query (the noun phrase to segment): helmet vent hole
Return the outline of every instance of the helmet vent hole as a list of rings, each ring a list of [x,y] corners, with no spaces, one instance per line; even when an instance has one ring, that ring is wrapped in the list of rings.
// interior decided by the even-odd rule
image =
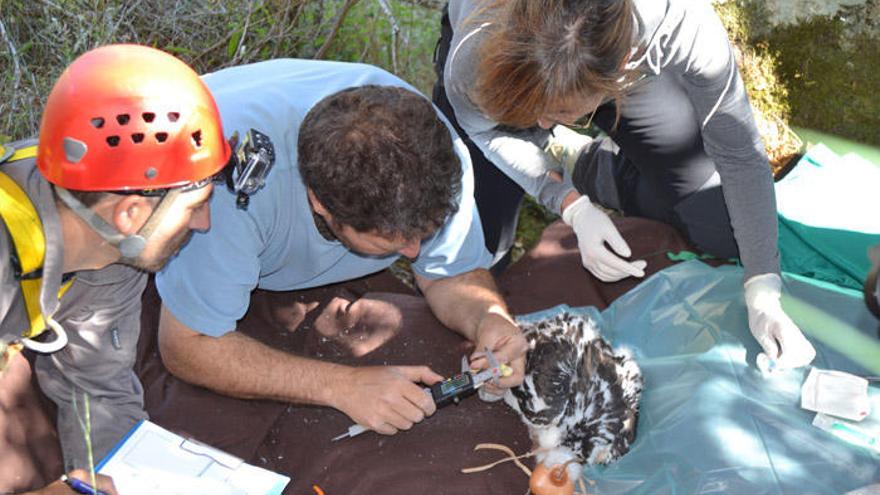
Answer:
[[[99,117],[95,117],[90,120],[91,125],[95,128],[99,129],[103,127],[105,122],[103,118]]]
[[[131,135],[131,137],[132,141],[137,144],[143,142],[145,135],[142,133],[135,133]]]
[[[173,123],[178,121],[180,114],[179,112],[169,112],[167,115],[168,120]]]
[[[202,145],[202,134],[200,130],[199,131],[193,132],[191,136],[192,138],[193,143],[196,148],[200,148]]]
[[[108,136],[106,140],[107,144],[111,147],[115,147],[119,145],[120,140],[120,136]]]
[[[151,123],[153,122],[155,118],[155,114],[151,112],[147,112],[142,114],[142,117],[145,123]]]
[[[158,143],[163,143],[166,141],[168,137],[168,133],[162,132],[154,134],[156,139]]]
[[[130,116],[127,114],[120,114],[115,117],[118,123],[118,124],[123,126],[127,124],[130,120]]]

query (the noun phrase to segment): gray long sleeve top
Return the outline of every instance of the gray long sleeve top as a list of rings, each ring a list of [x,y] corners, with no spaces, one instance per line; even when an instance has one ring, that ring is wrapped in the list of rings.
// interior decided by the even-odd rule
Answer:
[[[725,29],[707,0],[634,0],[639,24],[636,56],[626,68],[639,71],[649,78],[666,71],[675,72],[689,97],[698,117],[705,149],[717,167],[746,279],[758,274],[779,272],[778,231],[773,183],[767,159]],[[559,166],[537,145],[547,138],[546,131],[538,130],[513,133],[499,129],[498,124],[484,115],[470,97],[476,82],[480,41],[486,37],[486,27],[491,24],[490,12],[478,12],[481,2],[477,0],[450,0],[449,14],[454,33],[444,71],[444,83],[450,103],[461,126],[486,157],[546,207],[558,213],[563,200],[573,187],[550,178],[550,172]]]

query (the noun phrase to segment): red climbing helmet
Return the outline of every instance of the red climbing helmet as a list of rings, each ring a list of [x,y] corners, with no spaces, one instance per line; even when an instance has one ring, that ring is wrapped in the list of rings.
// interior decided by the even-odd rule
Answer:
[[[223,135],[220,116],[212,95],[196,73],[182,61],[160,50],[138,45],[109,45],[92,50],[77,58],[60,76],[49,96],[42,118],[36,164],[48,181],[66,189],[84,191],[138,190],[172,188],[206,179],[222,169],[230,157],[230,148]]]

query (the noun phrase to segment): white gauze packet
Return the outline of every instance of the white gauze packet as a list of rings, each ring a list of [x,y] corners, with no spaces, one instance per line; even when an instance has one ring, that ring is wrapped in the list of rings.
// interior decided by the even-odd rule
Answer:
[[[809,410],[855,421],[861,421],[870,414],[871,406],[868,394],[868,380],[845,372],[812,368],[801,389],[801,408]]]

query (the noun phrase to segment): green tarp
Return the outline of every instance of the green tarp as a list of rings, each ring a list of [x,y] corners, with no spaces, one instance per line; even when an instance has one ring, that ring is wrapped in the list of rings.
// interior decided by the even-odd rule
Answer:
[[[848,152],[840,156],[822,143],[811,148],[789,174],[776,184],[776,192],[779,216],[779,242],[782,270],[856,289],[861,289],[870,268],[870,261],[867,254],[869,247],[880,243],[880,164],[875,164],[864,157],[865,153]]]

